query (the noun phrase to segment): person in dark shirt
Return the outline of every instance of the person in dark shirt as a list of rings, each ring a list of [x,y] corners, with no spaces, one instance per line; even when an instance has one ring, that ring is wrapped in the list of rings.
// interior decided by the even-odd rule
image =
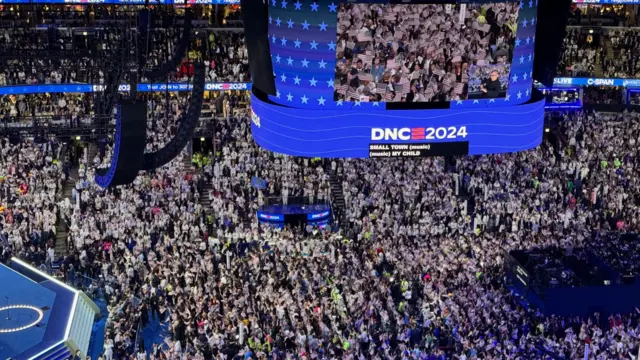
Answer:
[[[484,79],[482,83],[480,88],[483,93],[483,97],[488,98],[494,98],[498,97],[501,89],[501,84],[499,80],[499,72],[495,70],[491,72],[489,79]]]

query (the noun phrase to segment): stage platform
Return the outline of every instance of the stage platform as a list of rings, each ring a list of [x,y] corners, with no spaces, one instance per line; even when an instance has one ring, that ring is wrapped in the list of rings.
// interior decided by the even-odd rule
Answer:
[[[93,302],[81,292],[43,273],[14,257],[9,266],[0,264],[0,321],[0,359],[28,360],[35,359],[65,359],[77,349],[86,355],[85,334],[87,325],[89,335],[95,314],[99,311]]]

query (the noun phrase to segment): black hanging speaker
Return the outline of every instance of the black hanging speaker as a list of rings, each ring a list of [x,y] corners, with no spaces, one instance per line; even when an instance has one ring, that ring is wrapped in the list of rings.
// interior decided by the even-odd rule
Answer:
[[[127,184],[131,183],[136,177],[142,165],[146,143],[147,117],[147,107],[146,102],[137,102],[131,98],[127,100],[122,100],[118,106],[116,124],[116,131],[114,137],[114,148],[111,160],[111,166],[107,169],[100,169],[96,171],[95,181],[100,186],[104,188]]]
[[[538,2],[538,25],[536,29],[535,54],[533,74],[534,79],[548,87],[552,87],[562,49],[562,44],[571,7],[571,0],[532,0]]]

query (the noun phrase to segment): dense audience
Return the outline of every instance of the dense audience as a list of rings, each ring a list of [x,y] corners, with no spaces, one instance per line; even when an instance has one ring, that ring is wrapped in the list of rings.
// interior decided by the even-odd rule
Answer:
[[[638,61],[640,54],[638,47],[640,43],[640,32],[633,29],[609,29],[607,35],[611,42],[613,48],[613,52],[612,56],[608,57],[604,64],[605,77],[618,78],[636,78],[640,77],[640,64]]]
[[[110,166],[111,138],[90,146],[79,156],[65,157],[67,146],[50,139],[0,139],[0,261],[16,255],[55,273],[58,277],[108,302],[110,314],[104,345],[103,359],[236,359],[516,359],[583,359],[586,342],[592,359],[633,358],[639,352],[640,312],[583,318],[548,317],[525,307],[504,281],[504,261],[508,250],[552,246],[589,247],[623,273],[639,271],[637,245],[620,242],[620,237],[640,226],[640,181],[636,180],[640,118],[635,112],[609,115],[579,112],[553,115],[555,140],[521,153],[457,158],[455,169],[447,168],[442,158],[412,159],[308,159],[277,155],[258,148],[251,137],[246,92],[207,93],[202,129],[210,135],[214,147],[190,158],[188,149],[163,168],[140,173],[132,185],[103,190],[94,181],[95,170]],[[331,229],[285,227],[278,229],[257,225],[256,210],[267,203],[286,203],[299,196],[318,203],[331,198],[330,174],[336,174],[346,201],[346,221]],[[9,117],[41,116],[87,118],[92,110],[92,95],[74,94],[9,95],[0,99],[0,112]],[[147,153],[159,149],[174,136],[189,100],[189,93],[141,93],[148,110]],[[191,46],[189,58],[207,58],[211,78],[228,80],[247,76],[246,55],[241,34],[209,33],[210,53],[200,54]],[[32,76],[37,79],[78,78],[71,68],[46,63],[24,66],[15,62],[3,80],[17,84]],[[160,30],[153,33],[154,59],[169,57],[180,31]],[[162,343],[137,342],[138,330],[155,321],[167,327]],[[621,102],[620,89],[585,89],[584,102]],[[602,55],[575,47],[572,39],[567,44],[575,54],[563,59],[572,65]],[[62,187],[76,161],[79,167],[70,198],[63,198]],[[56,239],[56,226],[62,223],[69,225],[68,239]],[[183,64],[171,80],[189,79],[188,64]],[[69,254],[56,254],[56,241],[65,241]],[[251,185],[254,176],[267,182],[261,189]],[[1,46],[14,46],[10,35]]]
[[[590,77],[594,76],[594,71],[597,65],[601,67],[604,60],[604,51],[601,44],[599,44],[599,40],[592,35],[582,33],[580,28],[572,28],[567,31],[563,40],[563,47],[562,56],[558,64],[558,74],[563,76],[574,77]]]
[[[3,216],[3,253],[12,252],[38,263],[55,258],[44,250],[52,244],[34,241],[32,219],[45,239],[51,239],[59,205],[63,219],[70,224],[69,242],[71,249],[57,273],[75,285],[85,275],[97,280],[113,311],[106,342],[109,355],[119,359],[134,352],[137,326],[159,319],[169,327],[165,343],[151,347],[154,358],[185,357],[199,359],[243,354],[248,357],[299,355],[311,358],[452,358],[543,358],[542,348],[568,359],[583,357],[583,339],[591,338],[590,352],[597,358],[612,358],[637,352],[638,315],[611,317],[612,327],[596,316],[586,319],[560,319],[525,310],[502,283],[502,264],[507,250],[537,246],[586,246],[597,232],[603,257],[613,259],[620,250],[614,247],[619,221],[623,230],[636,228],[638,220],[635,203],[620,200],[637,192],[634,177],[639,118],[635,114],[605,115],[576,113],[567,115],[558,128],[564,137],[555,147],[548,143],[529,152],[458,159],[457,172],[446,172],[441,159],[405,160],[334,160],[330,163],[274,155],[255,147],[250,137],[248,119],[219,119],[215,137],[221,146],[200,165],[201,172],[185,166],[181,156],[164,168],[139,176],[132,185],[104,191],[92,183],[94,168],[108,162],[109,150],[83,161],[72,199],[60,202],[55,196],[61,167],[32,149],[55,153],[55,145],[21,145],[23,153],[34,158],[31,169],[43,168],[41,189],[36,176],[33,185],[17,185],[25,180],[22,157],[15,158],[16,172],[9,164],[5,185],[27,189],[3,198],[3,206],[14,212]],[[330,197],[325,165],[335,170],[343,182],[348,221],[338,233],[316,230],[258,228],[254,211],[269,197],[309,196],[320,200]],[[160,97],[149,95],[151,143],[160,146],[170,134],[160,131],[176,125]],[[41,207],[25,198],[38,188],[50,205]],[[185,104],[184,98],[169,99],[170,112],[181,112]],[[250,186],[253,175],[266,179],[268,186],[263,191]],[[202,193],[205,179],[212,179],[211,193]],[[211,209],[200,206],[204,195],[211,200]],[[17,222],[26,231],[12,230]],[[624,262],[636,266],[633,256]]]
[[[20,28],[16,29],[0,29],[0,51],[21,55],[13,59],[9,57],[0,61],[0,86],[32,84],[52,84],[79,83],[104,84],[106,75],[104,65],[99,59],[107,59],[111,57],[112,52],[120,48],[122,32],[115,27],[85,31],[77,31],[72,28],[57,31],[57,39],[50,39],[47,31]],[[201,55],[198,41],[193,35],[187,54],[179,66],[163,81],[178,82],[188,82],[193,75],[192,61],[203,58],[207,67],[206,82],[250,82],[247,50],[243,33],[232,31],[196,30],[206,32],[207,52]],[[162,66],[174,53],[183,34],[180,27],[152,30],[148,46],[147,67],[153,69]],[[69,52],[68,56],[52,57],[42,56],[56,51]],[[30,51],[39,52],[40,57],[33,56],[24,60],[23,54]],[[149,82],[149,79],[142,78],[140,82]],[[123,81],[129,81],[126,75]]]

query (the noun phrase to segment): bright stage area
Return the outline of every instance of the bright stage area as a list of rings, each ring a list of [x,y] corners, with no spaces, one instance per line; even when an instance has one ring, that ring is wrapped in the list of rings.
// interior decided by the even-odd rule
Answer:
[[[0,284],[4,284],[0,288],[0,359],[7,359],[16,356],[43,341],[46,330],[46,326],[49,322],[52,311],[43,309],[52,309],[56,297],[56,293],[11,269],[0,264]]]
[[[88,342],[79,334],[90,333],[97,307],[84,294],[14,258],[10,263],[10,267],[0,264],[0,325],[0,359],[28,360],[33,359],[66,359],[73,350],[77,349],[86,354]]]

